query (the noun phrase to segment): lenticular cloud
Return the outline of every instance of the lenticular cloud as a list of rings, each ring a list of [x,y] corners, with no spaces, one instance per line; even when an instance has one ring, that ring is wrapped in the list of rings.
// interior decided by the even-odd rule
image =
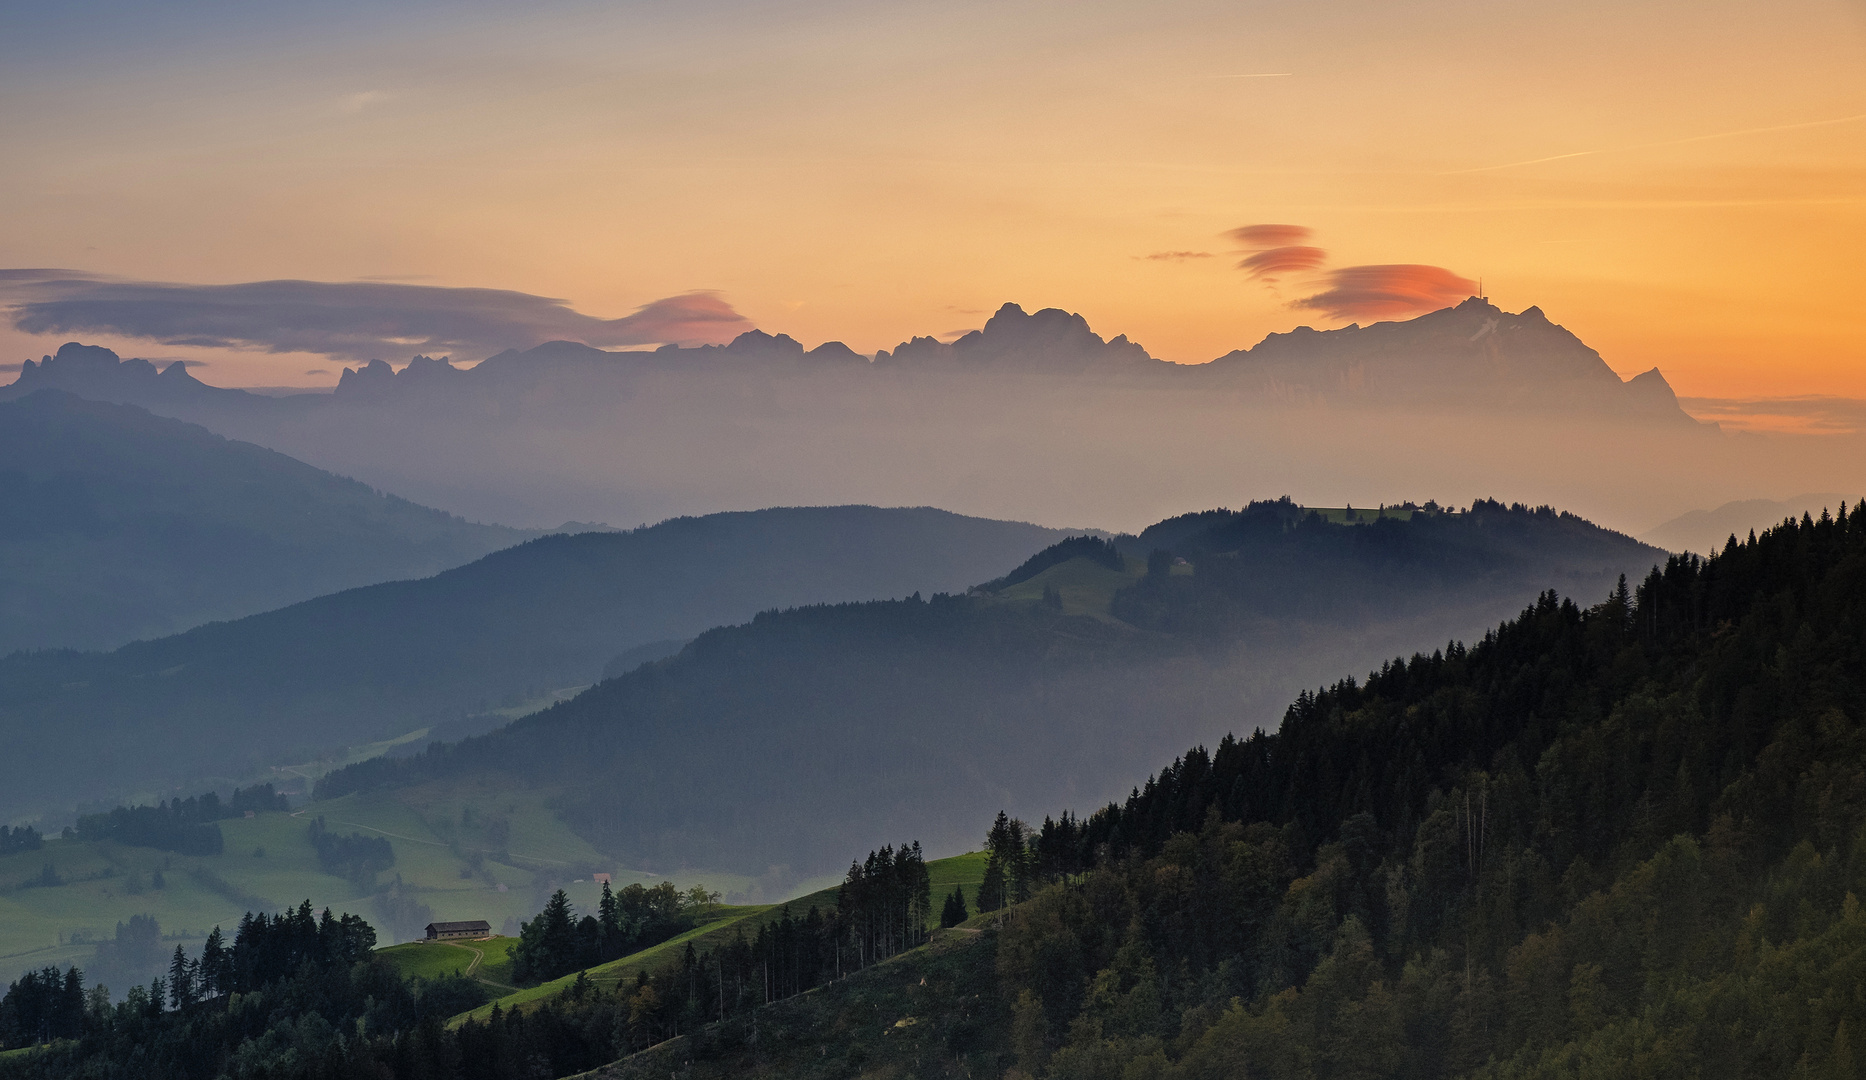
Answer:
[[[1226,236],[1245,248],[1261,249],[1283,247],[1299,244],[1313,235],[1313,230],[1302,225],[1264,223],[1243,226],[1227,232]]]
[[[508,348],[526,348],[551,340],[572,340],[599,347],[657,344],[723,344],[753,325],[715,292],[692,292],[650,301],[628,316],[606,320],[577,312],[561,300],[506,290],[427,286],[379,282],[263,281],[220,286],[117,280],[67,271],[20,272],[0,276],[0,297],[15,328],[33,334],[105,333],[175,345],[311,353],[348,361],[416,351],[481,357]]]
[[[1382,318],[1399,317],[1438,309],[1458,302],[1474,293],[1477,283],[1442,267],[1414,264],[1348,266],[1327,273],[1329,287],[1324,291],[1297,301],[1295,307],[1317,310],[1338,318]]]

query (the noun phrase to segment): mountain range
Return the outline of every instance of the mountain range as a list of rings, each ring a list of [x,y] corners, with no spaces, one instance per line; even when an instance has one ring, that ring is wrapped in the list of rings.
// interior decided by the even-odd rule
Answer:
[[[1623,381],[1596,351],[1535,308],[1512,314],[1477,298],[1415,319],[1328,330],[1297,329],[1197,366],[1162,362],[1125,337],[1102,338],[1076,313],[1004,305],[979,328],[948,342],[921,336],[867,358],[834,341],[809,349],[791,338],[752,330],[725,346],[610,352],[566,341],[503,352],[471,367],[424,355],[398,366],[379,360],[346,370],[334,392],[276,397],[206,387],[187,368],[124,360],[76,343],[26,367],[0,398],[46,386],[146,407],[469,518],[543,528],[565,519],[631,523],[763,505],[935,505],[978,516],[1138,527],[1190,505],[1221,505],[1270,490],[1296,490],[1315,502],[1375,502],[1424,494],[1459,503],[1505,490],[1635,531],[1742,491],[1798,486],[1842,490],[1858,480],[1833,441],[1744,439],[1692,421],[1656,370]]]

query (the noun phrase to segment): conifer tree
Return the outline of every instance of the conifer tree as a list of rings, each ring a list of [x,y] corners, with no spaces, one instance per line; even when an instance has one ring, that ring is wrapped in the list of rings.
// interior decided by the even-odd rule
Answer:
[[[966,920],[969,916],[961,887],[955,886],[954,890],[946,899],[943,906],[940,923],[942,928],[951,928]]]
[[[194,1003],[194,965],[187,957],[182,946],[178,944],[175,949],[169,970],[168,996],[172,1007],[178,1010]]]

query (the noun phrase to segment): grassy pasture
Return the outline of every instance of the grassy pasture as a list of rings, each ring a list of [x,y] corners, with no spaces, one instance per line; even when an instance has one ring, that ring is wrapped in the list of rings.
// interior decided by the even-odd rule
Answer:
[[[392,941],[379,894],[393,883],[403,898],[426,907],[434,920],[486,919],[496,930],[537,913],[553,888],[562,887],[581,910],[593,910],[601,893],[593,872],[610,872],[616,886],[661,881],[658,875],[626,871],[564,827],[545,804],[551,794],[480,781],[444,789],[423,787],[381,796],[349,796],[306,806],[295,813],[267,813],[222,821],[223,855],[196,857],[102,842],[48,839],[42,850],[0,858],[0,985],[44,964],[88,966],[98,941],[114,936],[116,925],[139,913],[156,917],[166,941],[180,941],[193,950],[216,924],[229,933],[246,911],[276,911],[309,899],[315,907],[359,914],[376,926],[385,945]],[[363,888],[320,870],[307,828],[318,815],[336,832],[387,836],[396,855],[394,867]],[[751,888],[752,878],[689,870],[672,875],[678,887],[701,883],[722,892]],[[58,884],[40,884],[48,864]]]
[[[1047,588],[1054,588],[1061,596],[1064,613],[1106,619],[1115,593],[1137,582],[1145,573],[1144,560],[1124,559],[1124,569],[1118,572],[1084,558],[1076,558],[1049,568],[1027,580],[997,593],[1003,600],[1033,602],[1041,600]]]
[[[1415,513],[1426,512],[1395,507],[1352,508],[1351,515],[1348,507],[1334,508],[1310,507],[1304,506],[1302,510],[1320,515],[1325,521],[1335,524],[1363,524],[1370,523],[1382,517],[1392,518],[1403,521],[1410,520]]]
[[[453,974],[473,977],[498,987],[509,987],[511,962],[510,951],[516,943],[516,938],[496,936],[486,941],[410,942],[376,950],[376,956],[394,966],[403,977],[437,978]]]
[[[587,970],[584,974],[598,988],[609,992],[625,980],[633,980],[638,972],[657,968],[678,957],[690,941],[701,954],[729,940],[736,932],[752,938],[762,925],[780,920],[787,909],[793,919],[805,917],[812,906],[827,913],[836,907],[836,887],[829,887],[777,905],[719,906],[706,921],[691,931],[631,955]],[[977,889],[982,880],[987,857],[982,851],[928,862],[933,910],[929,926],[936,927],[940,902],[957,885],[964,890],[969,907],[975,905]],[[507,1011],[558,995],[576,981],[576,973],[555,980],[522,989],[452,1019],[451,1024],[485,1017],[495,1004]]]

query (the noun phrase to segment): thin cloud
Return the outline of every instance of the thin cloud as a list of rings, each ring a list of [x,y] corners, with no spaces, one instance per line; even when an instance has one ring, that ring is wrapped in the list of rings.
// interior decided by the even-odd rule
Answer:
[[[1437,309],[1454,304],[1475,293],[1476,283],[1442,267],[1413,264],[1391,264],[1347,267],[1328,272],[1328,289],[1295,302],[1294,307],[1320,311],[1337,318],[1350,319],[1399,317]]]
[[[373,282],[268,281],[229,285],[202,285],[114,280],[66,272],[0,271],[0,299],[14,328],[30,334],[109,334],[172,345],[319,354],[346,362],[421,353],[481,357],[509,348],[526,348],[551,340],[572,340],[599,347],[722,344],[753,326],[716,292],[700,291],[654,300],[621,319],[601,319],[573,311],[564,301],[514,291]]]
[[[1212,253],[1201,251],[1164,251],[1136,257],[1152,261],[1181,261],[1214,257]]]
[[[380,91],[370,90],[343,95],[339,100],[339,107],[341,111],[353,114],[380,102],[388,99],[389,95]]]
[[[1727,430],[1820,435],[1848,435],[1866,431],[1866,400],[1826,395],[1804,395],[1783,397],[1736,398],[1680,397],[1680,405],[1695,418],[1715,422]]]
[[[1322,267],[1327,259],[1326,251],[1317,247],[1307,246],[1287,246],[1267,249],[1252,255],[1239,262],[1238,269],[1245,270],[1253,279],[1275,282],[1288,274],[1312,272]]]
[[[1866,120],[1866,113],[1828,119],[1726,131],[1616,147],[1585,150],[1541,157],[1526,160],[1445,172],[1440,175],[1459,175],[1515,168],[1575,158],[1689,144],[1752,135],[1774,133],[1845,124]]]

